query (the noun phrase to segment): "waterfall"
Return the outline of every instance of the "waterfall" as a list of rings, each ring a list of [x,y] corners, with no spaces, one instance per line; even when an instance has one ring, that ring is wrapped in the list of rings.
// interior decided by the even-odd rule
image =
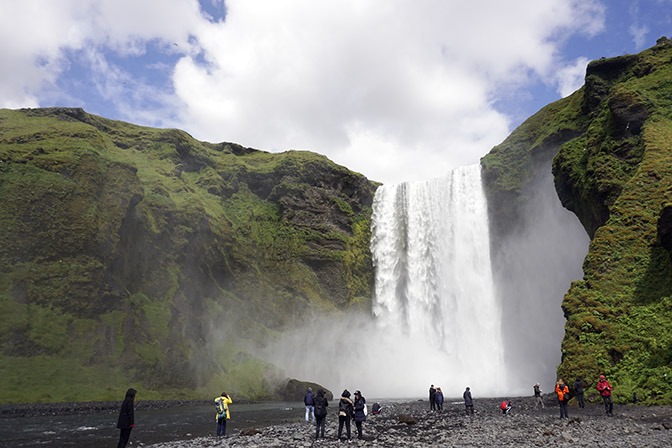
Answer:
[[[456,169],[446,177],[429,181],[382,186],[376,192],[373,208],[371,248],[376,276],[372,313],[362,313],[355,308],[341,315],[325,314],[271,343],[263,357],[296,378],[311,380],[327,386],[337,393],[344,388],[362,390],[367,397],[424,397],[430,384],[441,387],[447,398],[461,397],[465,387],[470,386],[475,397],[530,395],[535,382],[541,382],[544,391],[552,390],[555,380],[555,368],[560,360],[564,320],[560,304],[571,282],[582,277],[581,263],[587,252],[589,240],[575,216],[563,208],[555,191],[549,160],[538,168],[536,176],[524,187],[525,202],[513,231],[496,242],[496,250],[491,254],[487,209],[478,165]]]
[[[419,368],[438,378],[426,377],[423,382],[436,384],[445,379],[453,385],[452,394],[459,393],[469,384],[479,384],[479,394],[505,390],[502,366],[504,358],[501,330],[501,309],[496,297],[491,265],[487,205],[482,186],[480,165],[457,168],[445,177],[428,181],[384,186],[379,188],[374,199],[371,247],[375,272],[375,295],[372,309],[379,331],[389,331],[417,344],[416,350],[427,352],[427,365]],[[492,386],[495,380],[500,387]]]

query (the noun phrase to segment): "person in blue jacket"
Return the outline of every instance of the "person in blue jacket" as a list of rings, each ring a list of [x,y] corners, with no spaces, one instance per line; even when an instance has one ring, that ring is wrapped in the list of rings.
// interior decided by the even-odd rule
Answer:
[[[312,421],[315,422],[314,403],[315,398],[311,387],[309,387],[304,397],[304,402],[306,409],[306,413],[305,418],[306,422],[310,422],[311,415],[312,417]]]
[[[443,409],[444,396],[440,387],[437,387],[435,397],[436,406],[437,410],[438,413],[442,413]]]
[[[363,439],[362,428],[362,424],[366,419],[366,415],[365,411],[366,401],[359,390],[356,390],[354,394],[354,419],[356,426],[358,434],[358,439]]]

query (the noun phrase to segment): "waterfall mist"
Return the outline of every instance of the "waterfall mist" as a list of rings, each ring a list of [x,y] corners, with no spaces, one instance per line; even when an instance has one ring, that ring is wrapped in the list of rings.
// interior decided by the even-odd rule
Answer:
[[[359,389],[370,397],[424,397],[430,384],[441,387],[447,397],[460,397],[465,387],[470,385],[474,396],[528,395],[537,380],[550,392],[559,360],[564,321],[560,305],[572,280],[581,279],[581,262],[587,251],[588,238],[575,216],[563,209],[555,192],[549,166],[530,188],[521,227],[496,243],[497,250],[491,251],[486,200],[482,188],[479,165],[456,169],[443,179],[381,186],[375,195],[371,247],[375,270],[375,293],[370,315],[360,312],[344,316],[317,317],[308,325],[282,337],[269,347],[264,357],[283,369],[292,377],[323,384],[337,394],[344,388]]]
[[[442,387],[446,396],[460,396],[466,386],[479,383],[478,394],[495,394],[499,389],[493,379],[503,383],[503,339],[500,331],[501,311],[496,300],[491,265],[486,201],[482,189],[479,165],[457,169],[445,177],[424,182],[408,183],[379,187],[374,202],[371,250],[377,279],[371,317],[356,316],[340,320],[320,320],[294,333],[271,348],[272,361],[294,375],[318,380],[338,391],[345,387],[357,387],[371,396],[418,397],[432,384]]]
[[[450,382],[442,387],[445,393],[459,395],[469,383],[484,385],[480,393],[492,392],[492,377],[502,379],[503,343],[500,329],[501,311],[496,299],[491,267],[487,207],[481,183],[479,165],[456,169],[445,177],[428,181],[380,187],[374,202],[372,249],[376,278],[373,312],[380,329],[398,328],[409,340],[426,341],[431,347],[424,362],[426,374],[436,374],[436,380],[427,375],[425,382],[436,383],[443,378]],[[434,370],[440,359],[442,369]],[[416,344],[415,350],[426,350]]]
[[[564,333],[565,320],[561,309],[562,299],[573,281],[582,279],[582,263],[588,250],[589,238],[575,215],[562,207],[554,185],[549,161],[536,171],[538,175],[522,193],[526,198],[520,221],[514,230],[497,243],[497,249],[493,251],[493,271],[499,299],[502,304],[502,328],[506,357],[505,363],[510,380],[509,390],[517,394],[528,395],[537,381],[547,393],[555,386],[556,370],[561,358],[561,343]]]

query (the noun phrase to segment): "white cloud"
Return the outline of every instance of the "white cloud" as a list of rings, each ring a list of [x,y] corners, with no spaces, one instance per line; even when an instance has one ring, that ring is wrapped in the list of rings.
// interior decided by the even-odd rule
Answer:
[[[183,128],[199,139],[233,142],[266,150],[307,149],[325,154],[333,160],[379,181],[392,182],[439,176],[455,166],[474,163],[510,132],[508,118],[494,109],[493,103],[531,80],[564,86],[554,75],[564,64],[558,53],[564,39],[577,34],[593,35],[603,28],[604,9],[597,0],[436,1],[308,0],[233,0],[226,2],[226,21],[215,21],[200,10],[197,0],[11,0],[0,3],[0,66],[13,68],[0,71],[0,107],[41,106],[46,96],[68,98],[78,94],[60,92],[56,83],[71,64],[73,54],[85,61],[101,98],[129,121],[168,124]],[[151,47],[164,53],[183,55],[174,67],[167,67],[172,85],[156,86],[149,80],[135,79],[113,62],[113,58],[141,58]],[[216,9],[222,11],[222,0],[202,0]],[[154,105],[144,105],[143,100],[152,99]]]
[[[587,66],[590,61],[584,57],[579,57],[574,63],[561,68],[557,72],[555,78],[558,87],[557,91],[563,98],[571,94],[583,85]]]
[[[643,49],[646,43],[646,38],[649,32],[649,27],[645,25],[633,24],[628,29],[629,34],[632,36],[634,42],[637,49]]]
[[[555,1],[465,2],[418,1],[414,2],[332,1],[229,1],[226,22],[201,27],[196,35],[208,61],[207,65],[188,55],[177,64],[174,79],[177,94],[186,105],[181,118],[195,136],[212,141],[231,140],[245,145],[277,151],[292,148],[308,149],[329,155],[332,159],[374,179],[387,182],[439,176],[456,166],[474,163],[509,133],[507,118],[493,109],[492,103],[501,87],[514,88],[527,80],[530,73],[543,78],[556,71],[558,47],[563,39],[554,36],[581,32],[593,34],[601,30],[603,9],[594,2]]]
[[[639,20],[640,13],[639,2],[633,2],[630,6],[629,11],[629,15],[633,18],[633,22],[628,29],[628,33],[632,36],[635,46],[638,50],[643,48],[646,43],[646,37],[650,30],[648,26],[640,24],[640,18]]]
[[[110,79],[100,79],[101,86],[108,86],[100,92],[104,99],[114,98],[109,95],[109,88],[120,75],[120,70],[106,62],[105,53],[112,51],[121,56],[144,55],[149,42],[157,42],[165,47],[165,51],[193,51],[189,32],[204,20],[199,10],[197,1],[174,0],[167,8],[166,2],[158,0],[61,0],[57,2],[46,0],[8,0],[0,3],[0,97],[0,107],[35,107],[41,105],[45,97],[72,98],[63,92],[57,93],[58,88],[54,86],[60,75],[71,67],[71,56],[89,59],[91,71]],[[175,48],[171,43],[177,43],[180,48]]]

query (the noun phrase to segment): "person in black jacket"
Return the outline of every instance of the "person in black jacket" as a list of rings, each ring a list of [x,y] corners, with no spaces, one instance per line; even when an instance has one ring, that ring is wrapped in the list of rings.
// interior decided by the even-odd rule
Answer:
[[[340,440],[343,427],[345,424],[347,435],[348,441],[352,440],[351,439],[351,420],[353,417],[354,413],[352,400],[350,398],[351,394],[346,388],[343,392],[339,402],[339,423],[337,439]]]
[[[585,406],[584,397],[583,382],[582,378],[578,377],[577,378],[575,382],[575,390],[577,395],[578,403],[579,408],[584,408]]]
[[[537,409],[540,405],[543,410],[544,408],[544,404],[542,394],[543,391],[540,388],[540,383],[536,383],[533,388],[534,392],[535,402],[535,409]]]
[[[132,388],[128,388],[125,398],[121,406],[117,426],[120,430],[120,436],[117,448],[124,448],[128,442],[132,428],[134,427],[134,407],[137,391]]]
[[[316,440],[319,438],[321,430],[321,437],[324,438],[325,436],[325,425],[326,417],[327,413],[328,401],[325,396],[325,392],[321,389],[318,389],[317,395],[314,399],[316,426]]]
[[[366,401],[359,390],[356,390],[354,394],[354,419],[358,433],[358,439],[363,439],[362,428],[362,424],[365,420],[366,422],[365,405]]]
[[[436,400],[435,402],[436,396],[436,388],[435,390],[433,383],[430,387],[429,392],[430,410],[433,411],[436,409]]]
[[[463,395],[464,403],[465,405],[466,415],[474,415],[473,401],[469,386],[468,388],[467,386]]]

